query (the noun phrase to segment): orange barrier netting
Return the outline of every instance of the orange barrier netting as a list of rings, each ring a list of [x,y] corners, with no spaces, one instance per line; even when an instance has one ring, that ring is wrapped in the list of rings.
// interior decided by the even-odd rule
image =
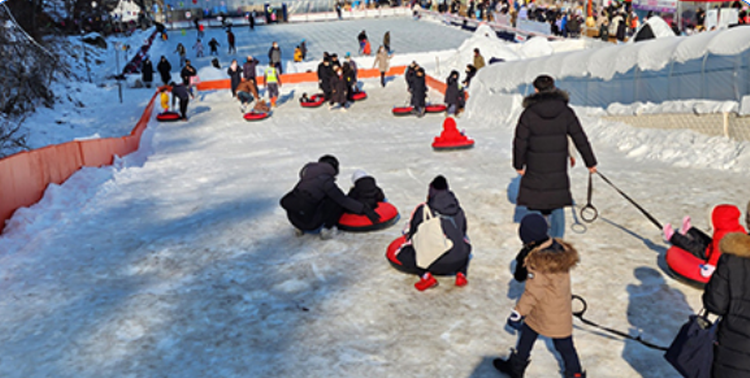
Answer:
[[[124,156],[137,150],[143,133],[149,122],[158,92],[152,97],[136,125],[128,136],[80,141],[75,141],[22,152],[0,159],[0,233],[2,233],[6,222],[18,208],[31,206],[40,200],[49,184],[52,183],[60,185],[83,166],[96,167],[113,164],[114,156]],[[312,72],[280,75],[283,83],[317,82],[317,74]],[[230,87],[229,79],[203,82],[197,85],[199,90],[226,89]],[[444,94],[447,85],[429,76],[425,76],[427,85]],[[357,74],[361,78],[373,78],[381,76],[378,69],[360,69]],[[390,67],[386,76],[401,76],[405,70],[405,66]]]

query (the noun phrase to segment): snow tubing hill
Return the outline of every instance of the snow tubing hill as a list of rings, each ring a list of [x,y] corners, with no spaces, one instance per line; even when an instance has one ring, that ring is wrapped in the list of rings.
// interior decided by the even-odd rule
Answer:
[[[361,91],[355,93],[351,96],[353,101],[359,101],[363,100],[367,98],[367,94],[365,92]]]
[[[270,117],[271,112],[261,113],[256,113],[253,111],[249,112],[244,115],[244,119],[248,121],[257,121],[265,119],[269,117]]]
[[[387,248],[386,253],[386,257],[388,261],[392,264],[397,265],[403,265],[396,257],[396,253],[406,241],[406,236],[402,235],[391,242]]]
[[[157,121],[162,122],[172,122],[177,121],[181,119],[181,115],[179,113],[175,112],[167,111],[168,112],[159,113],[156,117]]]
[[[343,214],[338,223],[338,228],[345,231],[356,232],[363,232],[380,230],[389,227],[397,222],[400,217],[397,209],[391,204],[387,202],[380,202],[375,209],[375,211],[381,218],[379,223],[374,224],[364,215],[360,215],[345,213]]]
[[[434,141],[432,144],[432,148],[437,151],[453,150],[462,149],[468,149],[474,147],[474,140],[469,139],[462,141]]]
[[[705,285],[710,280],[710,276],[704,278],[701,274],[701,270],[700,265],[707,262],[695,256],[689,252],[672,245],[666,252],[666,262],[671,272],[678,276],[692,285],[701,286]]]
[[[321,94],[317,94],[310,97],[308,102],[300,102],[300,103],[302,107],[311,108],[316,108],[321,106],[324,102],[324,96]]]

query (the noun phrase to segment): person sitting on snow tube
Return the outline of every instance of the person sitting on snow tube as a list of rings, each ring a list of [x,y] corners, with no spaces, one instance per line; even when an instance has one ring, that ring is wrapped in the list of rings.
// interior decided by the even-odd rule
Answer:
[[[722,204],[715,207],[712,212],[711,219],[714,232],[712,237],[710,237],[700,230],[691,226],[691,219],[687,215],[683,220],[681,228],[676,233],[670,223],[665,224],[663,230],[664,234],[664,238],[674,246],[691,254],[699,259],[703,262],[700,267],[701,276],[707,278],[711,276],[715,268],[721,254],[719,244],[722,238],[728,233],[739,232],[746,233],[745,229],[739,224],[740,211],[735,205]],[[671,265],[670,268],[675,269]]]
[[[471,246],[466,235],[467,228],[466,217],[453,192],[449,190],[447,180],[440,174],[430,183],[428,195],[426,204],[421,204],[413,211],[406,234],[406,243],[392,256],[388,256],[389,261],[394,268],[402,272],[420,276],[420,281],[414,285],[417,290],[423,291],[439,284],[433,275],[456,275],[455,284],[459,286],[464,286],[468,283],[466,277],[471,251]],[[425,217],[424,210],[429,210],[428,214],[439,218],[443,233],[452,243],[452,248],[444,253],[426,267],[417,266],[418,258],[417,253],[412,243],[413,239]]]
[[[339,172],[339,162],[333,155],[323,155],[318,161],[306,164],[300,172],[300,179],[293,189],[281,199],[280,204],[287,212],[287,216],[292,225],[297,229],[297,234],[300,235],[305,232],[314,232],[320,229],[320,236],[324,239],[331,239],[335,233],[335,226],[345,210],[350,213],[366,215],[372,223],[377,223],[380,219],[379,215],[369,206],[346,196],[336,184],[335,179]]]
[[[352,174],[352,180],[353,186],[348,193],[347,196],[358,201],[370,206],[370,208],[375,209],[379,203],[385,200],[384,192],[378,187],[374,178],[366,173],[364,170],[358,169]]]

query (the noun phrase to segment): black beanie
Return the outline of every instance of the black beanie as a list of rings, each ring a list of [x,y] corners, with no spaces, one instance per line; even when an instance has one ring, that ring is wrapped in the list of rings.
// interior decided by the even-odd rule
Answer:
[[[444,176],[440,175],[438,175],[438,176],[434,178],[432,182],[430,183],[430,187],[435,189],[438,190],[446,190],[448,189],[448,185],[447,181]]]
[[[546,240],[549,238],[548,233],[548,224],[544,217],[536,213],[532,213],[527,215],[521,220],[519,230],[519,236],[525,246],[533,242],[541,242]]]
[[[339,163],[337,159],[332,155],[325,155],[321,157],[320,157],[318,161],[320,163],[326,163],[330,165],[334,168],[336,176],[339,172]]]

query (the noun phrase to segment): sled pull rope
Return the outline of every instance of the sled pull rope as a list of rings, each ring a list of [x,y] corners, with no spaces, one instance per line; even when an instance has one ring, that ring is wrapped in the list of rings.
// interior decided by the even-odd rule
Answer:
[[[573,316],[578,318],[585,324],[591,326],[627,339],[635,341],[649,348],[664,351],[668,351],[667,347],[660,346],[643,340],[640,335],[634,337],[627,333],[606,327],[600,325],[583,317],[588,307],[587,302],[580,296],[576,295],[572,295],[572,301],[579,300],[583,307],[580,311],[573,311]]]
[[[588,181],[587,194],[587,202],[585,206],[581,209],[580,214],[582,220],[587,223],[591,223],[598,218],[598,212],[596,208],[592,204],[593,185],[592,184],[592,173],[589,173]]]
[[[597,171],[596,173],[608,184],[614,189],[622,196],[632,204],[647,218],[660,230],[664,229],[663,228],[662,224],[654,217],[636,202],[616,186],[605,176],[601,172]],[[591,192],[591,181],[589,181],[589,196]],[[591,180],[591,176],[590,174],[589,180]]]

